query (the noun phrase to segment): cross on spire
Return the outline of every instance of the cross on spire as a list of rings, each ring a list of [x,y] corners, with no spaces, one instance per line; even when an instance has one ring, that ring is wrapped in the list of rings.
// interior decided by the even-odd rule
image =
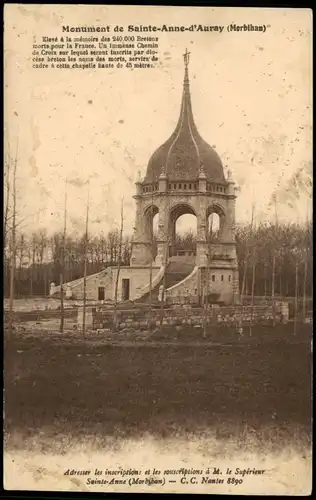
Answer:
[[[186,48],[186,52],[183,54],[185,67],[187,68],[189,63],[189,61],[190,51],[189,53],[187,49]]]

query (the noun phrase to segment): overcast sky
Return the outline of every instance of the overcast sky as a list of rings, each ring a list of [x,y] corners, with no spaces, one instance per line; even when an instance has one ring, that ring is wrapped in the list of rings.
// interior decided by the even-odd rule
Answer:
[[[303,188],[287,190],[288,183],[295,174],[305,181],[311,178],[312,91],[311,12],[303,9],[234,9],[228,8],[102,7],[42,5],[5,6],[5,142],[14,153],[18,137],[18,208],[26,219],[25,227],[28,232],[44,226],[50,232],[61,228],[65,177],[74,180],[68,190],[69,231],[82,231],[84,227],[86,188],[83,184],[89,177],[91,189],[91,231],[95,234],[117,227],[120,215],[120,198],[124,196],[125,228],[131,233],[134,221],[134,184],[139,169],[144,175],[150,155],[172,134],[179,116],[183,77],[183,53],[186,47],[192,52],[189,69],[194,117],[200,134],[219,154],[240,187],[237,204],[236,221],[250,220],[251,205],[255,199],[257,216],[262,219],[272,217],[269,202],[276,186],[280,195],[279,218],[285,220],[302,220],[306,218],[307,195]],[[160,63],[155,69],[91,70],[32,70],[31,47],[34,35],[40,41],[41,36],[61,36],[61,25],[183,24],[226,25],[232,22],[272,25],[265,33],[189,33],[161,33],[159,43]]]

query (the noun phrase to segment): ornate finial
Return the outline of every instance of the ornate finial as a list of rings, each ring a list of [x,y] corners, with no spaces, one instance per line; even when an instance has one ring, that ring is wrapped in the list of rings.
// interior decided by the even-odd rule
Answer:
[[[160,178],[162,178],[166,177],[165,169],[165,165],[162,165],[161,169]]]
[[[138,172],[137,182],[141,182],[142,178],[141,180],[141,172],[139,169]]]
[[[188,67],[189,61],[190,51],[189,53],[186,47],[186,52],[183,54],[185,67],[186,68]]]
[[[200,163],[200,168],[199,175],[200,179],[201,177],[204,178],[206,177],[204,168],[204,164],[202,160]]]
[[[228,169],[227,172],[227,176],[228,180],[232,180],[232,173],[230,169]]]

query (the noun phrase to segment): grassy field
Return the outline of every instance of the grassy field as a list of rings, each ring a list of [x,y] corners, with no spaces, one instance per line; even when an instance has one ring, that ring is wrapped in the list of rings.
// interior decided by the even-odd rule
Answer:
[[[310,437],[311,399],[311,354],[309,329],[294,337],[290,331],[274,331],[270,328],[265,332],[254,331],[251,339],[247,334],[239,341],[234,335],[218,330],[203,341],[199,341],[197,331],[186,334],[174,333],[169,344],[157,335],[141,342],[121,342],[118,336],[116,344],[97,335],[83,340],[78,333],[44,335],[39,331],[30,335],[16,332],[5,343],[5,434],[7,448],[24,447],[26,439],[36,438],[36,447],[42,442],[39,436],[44,435],[42,446],[47,448],[89,436],[101,445],[112,436],[118,438],[137,437],[148,433],[159,438],[211,431],[220,439],[233,438],[241,447],[250,435],[259,444],[270,442],[272,446],[281,446],[290,441],[308,445]]]

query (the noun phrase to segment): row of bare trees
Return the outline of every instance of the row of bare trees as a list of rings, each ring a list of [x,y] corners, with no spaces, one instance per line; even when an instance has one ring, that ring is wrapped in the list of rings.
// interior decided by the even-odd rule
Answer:
[[[295,297],[296,264],[298,261],[298,293],[302,296],[302,289],[305,280],[307,296],[312,296],[312,224],[305,225],[289,224],[285,225],[261,224],[254,228],[249,225],[237,227],[236,240],[240,281],[240,288],[245,296],[251,295],[253,270],[255,265],[254,295],[266,296],[277,295]],[[46,232],[41,230],[30,235],[20,232],[16,235],[15,248],[16,261],[15,280],[16,296],[47,295],[51,281],[59,285],[62,260],[64,260],[64,277],[65,283],[83,276],[85,245],[85,235],[75,238],[68,235],[65,239],[65,250],[63,256],[63,232],[48,237]],[[131,238],[120,234],[120,230],[113,230],[106,235],[90,236],[87,245],[87,274],[96,273],[108,266],[119,264],[120,238],[122,238],[121,265],[128,265],[131,253]],[[7,245],[4,262],[4,277],[5,293],[9,296],[10,284],[10,270],[12,262],[12,238],[7,238]],[[182,236],[177,235],[177,247],[195,250],[195,237],[189,232]],[[273,280],[272,273],[273,269],[275,275]]]
[[[237,251],[242,294],[246,296],[251,294],[253,286],[253,295],[268,296],[295,296],[296,281],[298,277],[298,293],[302,296],[304,285],[308,296],[312,296],[312,244],[313,240],[312,233],[312,225],[310,222],[302,226],[294,223],[284,224],[261,224],[255,227],[248,226],[238,227],[236,238]],[[256,279],[252,280],[254,271]]]
[[[62,266],[64,270],[63,278],[65,282],[74,280],[83,276],[85,248],[85,234],[78,237],[65,236],[65,247],[63,244],[64,232],[56,233],[49,237],[43,229],[29,235],[20,232],[16,235],[15,252],[16,267],[15,272],[15,296],[48,295],[50,283],[59,284]],[[87,275],[92,274],[100,271],[109,265],[115,265],[119,264],[120,230],[112,230],[107,235],[90,236],[87,245]],[[4,260],[4,282],[5,294],[9,296],[9,290],[12,249],[12,238],[7,238]],[[129,265],[131,245],[130,237],[126,236],[122,238],[121,265]]]

